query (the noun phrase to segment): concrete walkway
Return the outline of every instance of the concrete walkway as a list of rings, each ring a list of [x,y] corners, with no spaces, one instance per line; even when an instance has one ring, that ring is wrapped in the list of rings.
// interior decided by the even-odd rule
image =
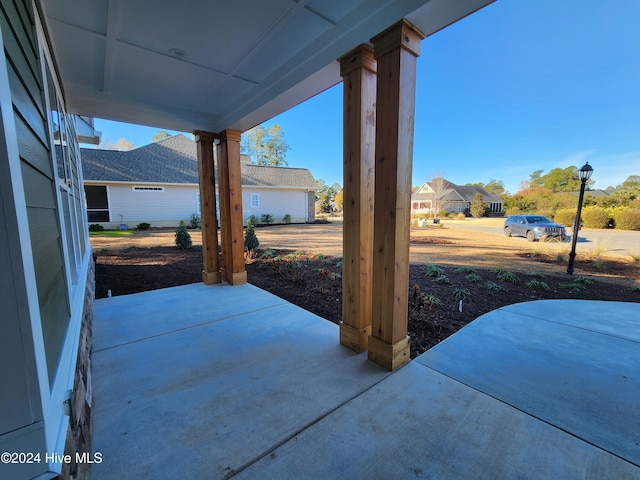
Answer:
[[[394,478],[473,479],[522,478],[640,479],[640,304],[552,300],[513,305],[488,313],[392,375],[338,344],[337,326],[250,285],[235,287],[197,284],[96,301],[95,311],[93,369],[94,407],[94,452],[102,452],[103,462],[92,467],[92,479],[233,478]]]

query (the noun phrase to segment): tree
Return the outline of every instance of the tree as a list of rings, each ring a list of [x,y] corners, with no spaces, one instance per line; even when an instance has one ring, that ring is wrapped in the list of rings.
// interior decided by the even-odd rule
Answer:
[[[341,189],[340,190],[334,197],[334,201],[336,208],[339,212],[343,210],[344,202],[344,191],[345,190]]]
[[[434,219],[437,219],[440,211],[445,210],[449,204],[449,200],[447,198],[447,190],[449,190],[449,183],[441,176],[437,176],[428,183],[430,187],[433,192],[432,207],[434,211]]]
[[[579,177],[578,167],[570,166],[565,168],[554,168],[546,174],[542,175],[543,170],[537,170],[530,175],[530,188],[542,187],[553,192],[575,192],[580,190],[581,181]],[[587,186],[593,185],[594,180],[587,180]]]
[[[471,201],[470,210],[471,215],[475,218],[479,218],[484,216],[486,209],[486,205],[483,198],[482,193],[476,193],[472,202]]]
[[[315,197],[318,204],[317,209],[319,213],[331,213],[332,209],[332,204],[334,201],[336,194],[341,191],[341,187],[337,182],[329,186],[325,183],[323,179],[318,179],[317,181],[319,189],[315,191]]]
[[[165,130],[158,130],[153,136],[151,140],[153,144],[154,143],[168,137],[170,137],[170,134]]]
[[[134,143],[124,138],[120,138],[116,143],[108,139],[100,143],[99,148],[109,150],[128,151],[133,149],[137,146]]]
[[[625,199],[630,200],[635,200],[640,198],[640,175],[631,175],[620,185],[616,186],[615,193]]]
[[[483,188],[488,192],[494,193],[498,195],[508,195],[506,188],[502,180],[498,180],[491,178],[487,184],[485,184]]]
[[[285,140],[282,128],[278,124],[274,124],[266,130],[261,124],[249,130],[243,134],[241,149],[242,153],[253,157],[255,163],[259,165],[287,166],[286,154],[290,147]]]

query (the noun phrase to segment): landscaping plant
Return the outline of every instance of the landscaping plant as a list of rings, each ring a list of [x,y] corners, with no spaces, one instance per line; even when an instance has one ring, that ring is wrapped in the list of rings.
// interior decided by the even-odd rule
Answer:
[[[186,228],[185,222],[180,220],[180,225],[175,234],[175,242],[176,246],[180,249],[190,249],[192,246],[192,241],[191,237]]]

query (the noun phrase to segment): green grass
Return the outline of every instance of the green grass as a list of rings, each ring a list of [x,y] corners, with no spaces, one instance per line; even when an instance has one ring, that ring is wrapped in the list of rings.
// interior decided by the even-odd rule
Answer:
[[[89,232],[89,236],[102,237],[124,237],[132,235],[135,232],[128,230],[104,230],[106,231],[94,232]]]

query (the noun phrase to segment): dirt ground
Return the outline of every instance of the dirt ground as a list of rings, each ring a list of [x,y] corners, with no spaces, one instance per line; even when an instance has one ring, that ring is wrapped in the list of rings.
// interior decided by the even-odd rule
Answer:
[[[416,228],[411,231],[411,263],[409,289],[409,331],[413,358],[479,316],[504,305],[537,299],[564,298],[628,301],[640,302],[640,262],[634,258],[603,254],[577,257],[574,276],[565,275],[569,247],[567,243],[530,243],[525,240],[449,227],[440,227]],[[255,260],[246,266],[249,282],[336,323],[340,322],[342,310],[342,224],[336,221],[328,224],[272,226],[255,229],[261,245]],[[91,236],[96,258],[96,296],[121,295],[201,281],[202,258],[200,231],[190,230],[194,248],[180,251],[174,246],[174,232],[153,230],[126,237]]]

